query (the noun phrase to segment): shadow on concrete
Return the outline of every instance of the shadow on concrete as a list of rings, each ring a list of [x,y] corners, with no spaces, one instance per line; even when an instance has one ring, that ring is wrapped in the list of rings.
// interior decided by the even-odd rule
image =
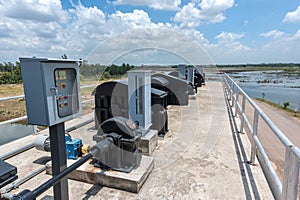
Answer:
[[[238,129],[233,112],[231,107],[224,87],[224,93],[226,105],[228,113],[231,130],[235,148],[236,155],[237,157],[241,175],[244,188],[245,195],[247,200],[255,199],[256,200],[261,200],[260,195],[250,167],[250,165],[247,159],[247,157]],[[249,178],[248,180],[247,178],[247,174]]]
[[[96,195],[97,195],[97,193],[104,187],[101,185],[96,184],[94,185],[85,193],[87,195],[81,199],[83,200],[87,200]]]
[[[44,165],[48,162],[51,161],[51,156],[44,156],[42,157],[41,157],[37,159],[34,161],[32,162],[36,164]]]

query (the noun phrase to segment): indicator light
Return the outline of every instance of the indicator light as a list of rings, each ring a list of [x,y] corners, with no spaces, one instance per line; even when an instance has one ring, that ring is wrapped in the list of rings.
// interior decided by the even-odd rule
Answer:
[[[64,89],[65,89],[66,86],[65,83],[61,83],[61,88]]]

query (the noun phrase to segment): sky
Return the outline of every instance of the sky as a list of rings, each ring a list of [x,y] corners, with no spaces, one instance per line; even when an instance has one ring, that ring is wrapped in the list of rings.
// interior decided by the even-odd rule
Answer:
[[[236,64],[259,63],[300,63],[300,0],[294,0],[157,0],[67,0],[0,0],[0,62],[13,62],[18,61],[19,57],[43,57],[60,58],[64,53],[71,59],[86,59],[89,63],[110,64],[119,64],[123,62],[136,65],[147,64],[177,64],[181,63],[202,64]]]

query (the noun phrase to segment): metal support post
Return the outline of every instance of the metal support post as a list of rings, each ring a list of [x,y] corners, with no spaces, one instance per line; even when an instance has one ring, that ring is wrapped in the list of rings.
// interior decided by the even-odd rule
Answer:
[[[235,88],[233,82],[232,84],[232,88],[231,95],[231,99],[232,103],[231,101],[231,107],[235,106],[234,105],[234,99],[235,101],[234,96],[235,90],[234,92]]]
[[[246,98],[243,94],[242,105],[242,113],[241,114],[242,116],[240,129],[240,133],[243,133],[243,130],[245,121],[244,117],[246,104]]]
[[[256,147],[257,149],[256,144],[254,138],[256,135],[257,137],[258,125],[258,120],[259,114],[258,116],[258,112],[255,108],[254,117],[253,126],[252,141],[251,152],[250,163],[253,164],[255,163],[256,151]]]
[[[65,136],[65,129],[64,122],[57,124],[49,127],[50,137],[51,153],[52,165],[52,169],[53,177],[57,176],[60,172],[67,168],[66,151]],[[68,186],[67,177],[66,177],[64,178],[63,178],[53,186],[54,194],[54,199],[57,200],[65,200],[69,199],[68,196]]]
[[[294,154],[292,150],[297,148],[292,146],[287,146],[286,149],[285,159],[284,174],[283,186],[282,193],[282,200],[296,200],[297,198],[298,187],[299,171],[299,162]]]
[[[238,109],[239,96],[239,92],[237,89],[236,95],[235,108],[235,112],[234,116],[237,117],[238,111],[239,107]]]

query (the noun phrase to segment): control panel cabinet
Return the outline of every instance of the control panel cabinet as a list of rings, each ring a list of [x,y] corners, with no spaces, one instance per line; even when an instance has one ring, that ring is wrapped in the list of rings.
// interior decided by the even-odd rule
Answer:
[[[51,126],[66,121],[79,116],[82,111],[79,78],[79,62],[75,60],[39,58],[20,58],[23,83],[26,102],[26,109],[29,124],[48,126]]]

